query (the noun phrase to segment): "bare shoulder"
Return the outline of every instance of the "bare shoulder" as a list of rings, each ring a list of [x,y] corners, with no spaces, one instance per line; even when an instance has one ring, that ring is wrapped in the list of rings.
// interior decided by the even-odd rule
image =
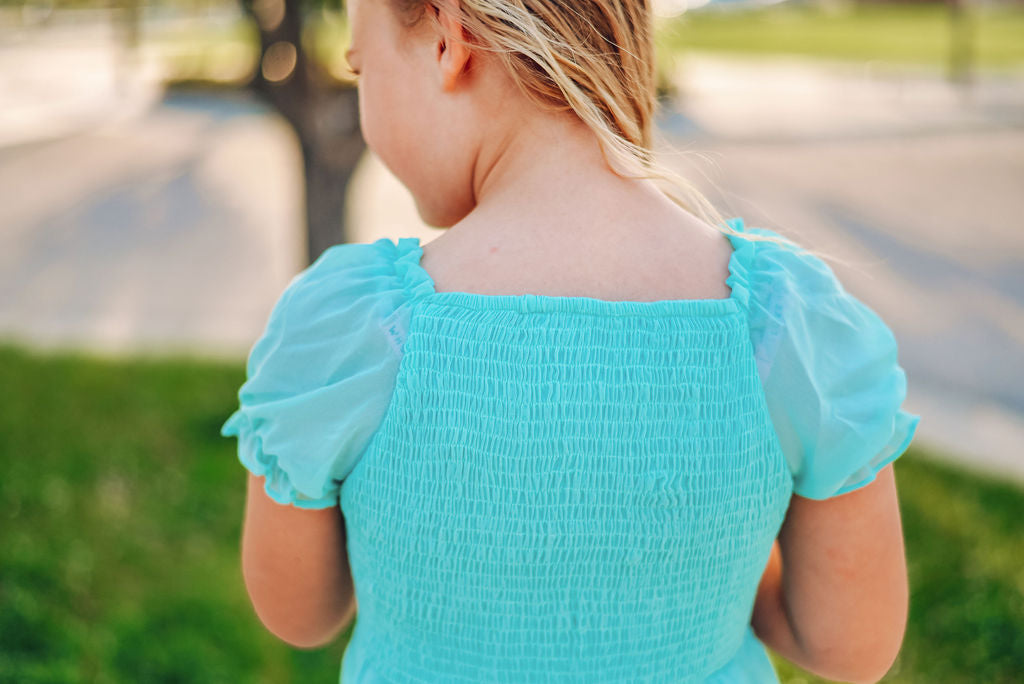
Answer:
[[[689,218],[686,226],[674,231],[675,239],[666,241],[666,250],[669,260],[680,274],[682,287],[687,294],[679,298],[699,299],[728,298],[731,293],[729,287],[724,283],[730,274],[730,265],[734,250],[728,236],[707,223],[695,218]]]
[[[424,245],[421,265],[431,277],[437,291],[473,292],[483,294],[534,294],[550,296],[583,296],[609,300],[651,301],[681,299],[723,299],[731,296],[726,281],[733,249],[727,236],[706,223],[688,216],[686,220],[630,222],[578,230],[518,232],[514,230],[446,233]]]

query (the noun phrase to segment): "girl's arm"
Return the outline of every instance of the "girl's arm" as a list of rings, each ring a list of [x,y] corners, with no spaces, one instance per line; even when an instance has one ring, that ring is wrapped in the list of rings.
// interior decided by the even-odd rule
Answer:
[[[844,495],[820,501],[794,495],[758,590],[752,620],[753,630],[762,642],[795,664],[824,678],[854,682],[876,682],[891,668],[902,643],[908,613],[908,589],[903,536],[892,464],[881,469],[872,483]]]
[[[349,624],[357,611],[347,554],[344,517],[337,508],[316,510],[278,504],[264,492],[264,479],[249,472],[244,524],[241,547],[243,576],[250,599],[259,618],[270,632],[297,648],[315,648],[329,643]]]

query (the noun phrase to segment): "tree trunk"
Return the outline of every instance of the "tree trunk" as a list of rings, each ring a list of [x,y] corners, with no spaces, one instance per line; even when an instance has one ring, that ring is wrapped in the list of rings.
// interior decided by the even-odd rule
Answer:
[[[249,86],[283,116],[297,133],[303,158],[306,216],[307,258],[310,264],[331,245],[348,241],[345,226],[346,192],[353,172],[365,148],[359,124],[357,92],[352,85],[339,82],[306,55],[302,47],[303,18],[301,4],[296,0],[278,0],[283,6],[263,2],[255,10],[251,0],[243,0],[243,6],[255,19],[260,29],[260,64]],[[282,43],[290,44],[294,49],[294,65],[286,77],[268,81],[264,67],[269,49]],[[279,49],[271,54],[283,54]]]
[[[974,54],[974,18],[970,9],[969,0],[947,0],[950,22],[949,77],[953,83],[963,86],[967,86],[971,84],[973,76]]]
[[[335,94],[334,106],[346,106],[351,109],[352,129],[346,132],[317,132],[305,139],[300,136],[304,168],[308,260],[311,264],[326,249],[332,245],[349,241],[345,218],[348,186],[353,173],[365,147],[358,124],[358,114],[355,91],[351,89]],[[336,123],[342,123],[344,117],[334,113],[332,120]]]

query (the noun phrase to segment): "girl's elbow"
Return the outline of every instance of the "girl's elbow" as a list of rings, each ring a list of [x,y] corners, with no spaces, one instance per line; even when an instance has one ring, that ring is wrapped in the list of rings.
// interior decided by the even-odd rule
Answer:
[[[268,630],[281,641],[296,649],[309,650],[321,648],[331,641],[331,639],[325,639],[323,635],[309,634],[297,632],[291,632],[273,629],[267,626]]]
[[[875,602],[873,607],[859,614],[853,612],[836,624],[845,626],[839,629],[830,629],[827,642],[810,638],[800,641],[808,654],[808,660],[816,665],[815,673],[833,680],[862,684],[874,683],[884,677],[895,663],[903,644],[908,617],[909,604],[905,586],[895,580],[890,583],[897,589],[887,594],[884,600]],[[871,605],[865,600],[862,605]]]
[[[896,660],[902,644],[902,638],[897,644],[875,644],[856,651],[847,649],[819,654],[808,659],[809,670],[818,675],[832,680],[854,684],[873,684],[881,679],[889,672]]]
[[[352,622],[355,612],[354,607],[336,619],[318,624],[311,621],[297,621],[294,616],[287,616],[282,619],[272,619],[266,615],[259,615],[260,620],[266,629],[279,639],[294,648],[307,650],[321,648],[331,644]]]
[[[867,667],[860,667],[851,672],[849,677],[842,680],[855,684],[874,684],[881,680],[889,671],[895,661],[895,657],[893,659],[880,665],[876,665]]]
[[[337,631],[330,633],[317,633],[313,632],[305,633],[294,632],[296,633],[277,632],[269,630],[279,639],[293,648],[304,650],[309,650],[318,649],[326,646],[333,642],[337,635]]]
[[[336,596],[331,600],[311,600],[311,592],[280,592],[272,585],[252,581],[248,575],[245,579],[250,602],[258,619],[268,631],[282,641],[296,648],[305,649],[319,648],[329,644],[351,623],[356,613],[355,595]]]
[[[860,667],[856,668],[837,680],[854,684],[875,684],[881,680],[890,670],[894,661],[879,667]]]

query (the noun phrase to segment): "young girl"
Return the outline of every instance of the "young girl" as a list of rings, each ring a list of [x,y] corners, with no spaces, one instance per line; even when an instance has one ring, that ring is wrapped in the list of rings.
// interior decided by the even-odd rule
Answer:
[[[426,223],[449,229],[426,247],[413,238],[334,246],[290,283],[251,352],[240,404],[221,432],[239,438],[239,459],[250,472],[242,548],[244,579],[256,612],[270,631],[297,648],[324,645],[357,619],[341,666],[343,682],[776,682],[765,647],[827,679],[874,682],[889,669],[901,645],[908,600],[903,544],[892,466],[912,439],[919,417],[901,410],[907,384],[892,333],[870,309],[846,292],[823,261],[770,231],[718,220],[705,202],[672,202],[650,179],[663,177],[650,154],[654,82],[649,6],[639,0],[349,0],[352,69],[358,73],[363,132],[370,147],[410,190]]]

